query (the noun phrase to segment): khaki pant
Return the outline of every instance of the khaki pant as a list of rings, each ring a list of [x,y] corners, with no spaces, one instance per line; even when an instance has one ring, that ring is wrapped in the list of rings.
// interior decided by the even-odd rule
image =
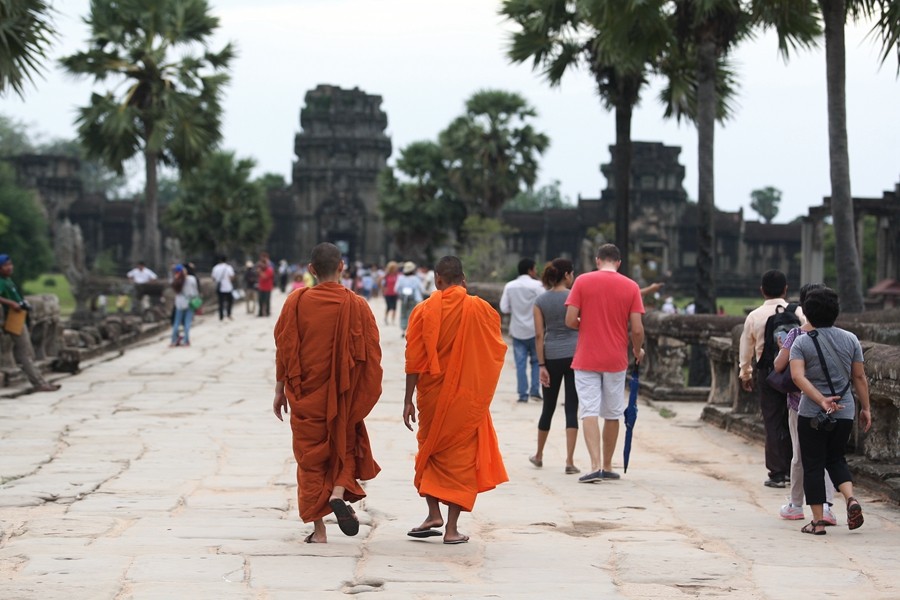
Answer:
[[[32,385],[36,387],[46,384],[46,380],[42,376],[33,361],[34,357],[34,353],[30,337],[30,333],[26,325],[19,336],[13,335],[11,336],[14,342],[13,353],[16,362],[20,364],[23,371],[26,375]]]

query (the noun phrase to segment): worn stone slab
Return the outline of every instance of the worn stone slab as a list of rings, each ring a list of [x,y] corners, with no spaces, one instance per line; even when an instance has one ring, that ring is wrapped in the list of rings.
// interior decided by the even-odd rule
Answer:
[[[250,586],[255,590],[281,590],[302,593],[340,591],[348,582],[353,580],[357,561],[354,556],[339,556],[332,553],[340,552],[338,545],[326,544],[313,551],[321,553],[304,556],[255,556],[248,559],[248,567],[250,575]],[[306,546],[315,546],[313,543]]]
[[[194,584],[243,583],[245,578],[243,557],[235,555],[219,555],[175,556],[167,554],[146,554],[134,558],[124,577],[131,583],[181,583]]]

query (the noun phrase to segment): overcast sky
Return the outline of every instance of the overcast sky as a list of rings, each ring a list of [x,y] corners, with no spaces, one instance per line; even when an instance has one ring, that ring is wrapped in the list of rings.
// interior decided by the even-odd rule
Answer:
[[[299,114],[305,93],[323,82],[382,96],[396,159],[399,149],[416,140],[433,139],[463,108],[466,98],[481,88],[501,89],[520,93],[538,110],[537,128],[550,136],[551,144],[542,161],[538,184],[560,180],[563,193],[574,201],[578,196],[594,199],[607,184],[598,166],[610,160],[609,145],[614,144],[614,116],[603,110],[588,74],[576,72],[566,76],[560,88],[552,89],[527,65],[510,65],[505,56],[510,27],[497,14],[500,2],[479,0],[212,0],[213,12],[222,20],[215,47],[232,40],[239,50],[225,104],[224,147],[257,160],[257,174],[276,171],[290,180],[294,136],[299,130]],[[792,220],[830,193],[828,158],[824,49],[799,52],[787,64],[779,57],[773,36],[762,36],[735,51],[740,87],[735,118],[716,130],[716,206],[727,211],[744,207],[746,219],[758,218],[749,208],[751,190],[771,185],[782,190],[783,200],[777,222]],[[877,46],[866,36],[868,26],[847,30],[847,97],[852,191],[855,196],[879,197],[900,181],[900,93],[895,55],[879,69]],[[74,137],[75,107],[87,103],[92,84],[65,76],[54,63],[21,102],[15,95],[0,99],[0,113],[26,122],[47,137]],[[656,81],[643,95],[643,102],[634,114],[633,139],[682,146],[681,161],[686,168],[685,189],[693,200],[697,191],[696,136],[693,126],[663,120]],[[81,20],[88,12],[89,0],[56,1],[59,38],[52,51],[55,58],[84,48],[89,33]]]

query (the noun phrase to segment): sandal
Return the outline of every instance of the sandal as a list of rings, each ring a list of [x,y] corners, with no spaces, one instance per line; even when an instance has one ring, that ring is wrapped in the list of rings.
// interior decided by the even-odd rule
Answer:
[[[340,529],[346,536],[355,536],[359,530],[359,522],[355,515],[355,512],[351,506],[343,500],[338,498],[333,498],[328,502],[337,520]]]
[[[814,535],[826,535],[827,533],[824,527],[828,524],[823,520],[818,521],[811,521],[805,525],[801,528],[801,532]],[[822,529],[816,529],[820,527]]]
[[[864,521],[861,505],[855,497],[850,497],[847,501],[847,516],[848,528],[851,530],[857,529],[863,525]]]
[[[536,456],[531,456],[530,455],[529,460],[533,466],[540,468],[542,467],[542,461],[541,459],[537,459]]]

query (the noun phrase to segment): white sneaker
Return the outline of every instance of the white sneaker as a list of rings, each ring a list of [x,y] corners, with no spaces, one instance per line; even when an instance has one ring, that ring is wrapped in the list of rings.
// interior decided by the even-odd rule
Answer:
[[[782,506],[779,514],[782,519],[791,520],[800,520],[804,519],[804,512],[802,506],[795,506],[790,503]]]
[[[837,523],[836,518],[832,511],[830,505],[826,504],[823,510],[823,521],[828,525],[832,526],[836,526]]]

